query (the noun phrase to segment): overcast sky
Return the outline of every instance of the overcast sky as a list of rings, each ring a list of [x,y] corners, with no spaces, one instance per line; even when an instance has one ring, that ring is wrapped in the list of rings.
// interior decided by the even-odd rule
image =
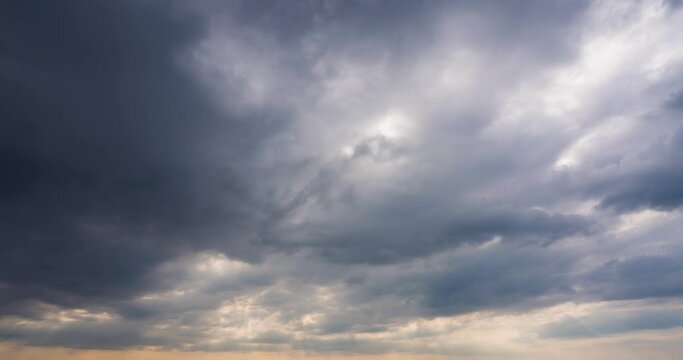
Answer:
[[[465,358],[478,359],[672,359],[683,352],[683,9],[682,1],[525,1],[309,0],[251,1],[31,1],[9,0],[0,3],[0,356],[12,359],[107,359],[114,358],[255,359],[355,357],[405,359]]]

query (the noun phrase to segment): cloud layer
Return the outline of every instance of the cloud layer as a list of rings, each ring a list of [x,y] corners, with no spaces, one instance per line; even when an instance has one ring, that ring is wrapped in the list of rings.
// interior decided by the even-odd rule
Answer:
[[[65,4],[10,2],[0,5],[0,166],[0,339],[30,345],[104,349],[143,348],[222,351],[298,351],[366,353],[406,352],[470,355],[519,354],[519,345],[560,339],[593,338],[683,326],[677,312],[683,292],[683,213],[683,47],[677,39],[683,16],[678,4],[655,1],[519,1],[501,3],[490,1],[136,2],[70,1]]]

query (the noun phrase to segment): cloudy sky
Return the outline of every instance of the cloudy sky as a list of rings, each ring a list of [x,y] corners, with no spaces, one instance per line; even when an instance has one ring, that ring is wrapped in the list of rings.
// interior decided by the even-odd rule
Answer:
[[[675,359],[683,350],[683,2],[606,0],[422,1],[413,0],[181,1],[9,1],[0,3],[0,355],[4,359],[398,359]]]

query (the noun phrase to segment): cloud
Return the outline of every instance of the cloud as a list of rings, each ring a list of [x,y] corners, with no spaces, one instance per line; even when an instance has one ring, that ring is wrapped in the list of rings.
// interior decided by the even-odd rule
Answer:
[[[683,169],[679,165],[677,160],[683,152],[683,127],[678,127],[666,141],[648,154],[642,154],[645,159],[650,158],[647,168],[621,177],[618,183],[610,183],[611,190],[605,190],[606,194],[600,204],[602,207],[615,209],[619,211],[627,211],[644,207],[648,208],[666,210],[676,209],[683,204],[683,191],[680,185],[683,178]]]
[[[552,338],[590,338],[611,336],[633,332],[651,330],[669,329],[683,326],[683,318],[680,314],[680,304],[664,304],[654,304],[657,308],[640,307],[632,305],[618,305],[613,308],[602,309],[589,314],[575,318],[570,317],[548,325],[542,330],[542,336]]]
[[[598,287],[600,283],[610,285],[601,291],[606,299],[638,299],[654,297],[679,297],[683,291],[683,284],[680,279],[680,275],[683,270],[683,264],[680,259],[680,252],[666,255],[659,255],[639,256],[622,260],[612,260],[594,271],[589,277]]]
[[[58,302],[127,297],[145,287],[143,276],[158,264],[187,250],[220,247],[236,256],[256,257],[247,240],[254,208],[246,187],[234,168],[240,164],[216,161],[233,148],[228,139],[239,132],[244,140],[249,128],[253,129],[252,147],[265,130],[234,121],[236,115],[219,112],[182,64],[182,53],[203,35],[203,24],[193,16],[175,11],[172,6],[153,4],[73,2],[65,6],[5,4],[2,96],[3,100],[2,145],[1,159],[4,170],[1,186],[3,223],[2,280],[12,288],[11,293],[40,298],[45,295]],[[245,159],[249,150],[242,146]]]
[[[514,1],[280,2],[276,1],[100,3],[75,1],[64,5],[12,3],[0,5],[0,79],[0,167],[0,339],[29,345],[108,349],[147,347],[193,351],[304,351],[378,354],[395,351],[450,354],[520,354],[511,339],[537,340],[592,336],[586,322],[603,334],[620,334],[641,329],[668,329],[678,325],[648,302],[639,312],[594,317],[578,311],[572,319],[559,319],[552,312],[585,304],[681,298],[680,206],[683,202],[683,129],[679,120],[683,49],[677,40],[683,12],[666,2]],[[496,333],[487,321],[508,325]],[[472,339],[492,339],[488,345]]]

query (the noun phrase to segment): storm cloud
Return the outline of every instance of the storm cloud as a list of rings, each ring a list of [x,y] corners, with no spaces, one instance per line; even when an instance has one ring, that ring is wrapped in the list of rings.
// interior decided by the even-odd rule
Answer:
[[[666,330],[681,326],[680,317],[667,318],[683,297],[683,214],[683,48],[676,37],[683,23],[683,10],[674,3],[655,1],[204,1],[128,1],[4,2],[0,8],[0,340],[29,345],[103,349],[144,348],[222,351],[296,351],[367,353],[403,352],[482,355],[486,348],[460,339],[477,330],[473,318],[529,316],[536,327],[524,334],[535,339],[592,338],[644,330]],[[576,315],[558,320],[550,311],[568,308]],[[603,306],[588,314],[568,306]]]

